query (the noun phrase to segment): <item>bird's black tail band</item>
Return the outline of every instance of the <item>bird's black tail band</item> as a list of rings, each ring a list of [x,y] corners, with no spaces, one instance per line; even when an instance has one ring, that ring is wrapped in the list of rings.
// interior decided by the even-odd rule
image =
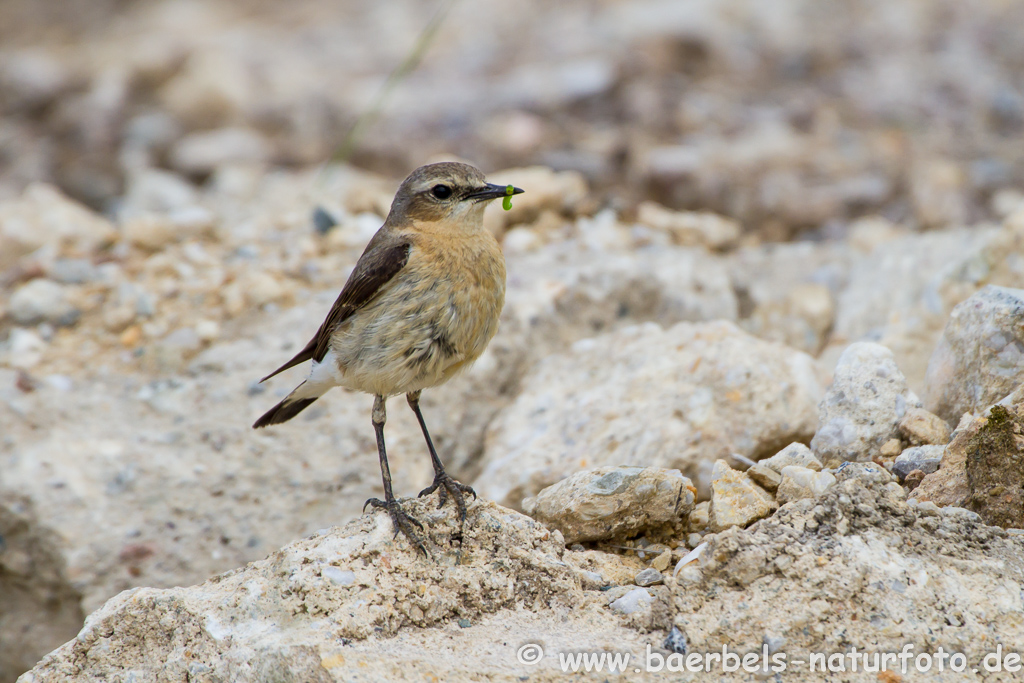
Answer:
[[[285,422],[293,418],[311,404],[316,401],[316,398],[307,398],[295,399],[287,397],[268,411],[253,424],[253,428],[256,429],[271,425]]]

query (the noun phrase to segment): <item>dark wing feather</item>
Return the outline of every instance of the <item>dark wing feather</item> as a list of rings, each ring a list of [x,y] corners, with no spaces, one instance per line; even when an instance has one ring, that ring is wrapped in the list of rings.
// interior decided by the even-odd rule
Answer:
[[[404,239],[396,240],[379,231],[368,245],[323,323],[314,337],[297,355],[260,381],[264,381],[287,369],[311,359],[320,362],[326,356],[332,332],[357,310],[373,299],[380,289],[398,273],[408,261],[411,244]]]

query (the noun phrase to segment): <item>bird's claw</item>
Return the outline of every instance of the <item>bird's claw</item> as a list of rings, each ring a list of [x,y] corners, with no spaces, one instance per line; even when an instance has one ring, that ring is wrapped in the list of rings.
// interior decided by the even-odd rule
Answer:
[[[400,530],[426,557],[430,557],[422,538],[412,529],[413,524],[422,530],[424,525],[413,517],[406,513],[396,499],[379,500],[381,499],[372,498],[367,500],[363,507],[364,513],[367,506],[371,506],[374,508],[387,510],[392,520],[396,538]]]
[[[455,502],[460,516],[460,525],[464,524],[467,514],[467,509],[464,493],[472,494],[474,501],[478,496],[472,487],[458,482],[445,472],[441,471],[437,473],[432,484],[419,493],[419,498],[428,495],[439,489],[439,498],[438,509],[442,508],[447,501],[449,494]]]

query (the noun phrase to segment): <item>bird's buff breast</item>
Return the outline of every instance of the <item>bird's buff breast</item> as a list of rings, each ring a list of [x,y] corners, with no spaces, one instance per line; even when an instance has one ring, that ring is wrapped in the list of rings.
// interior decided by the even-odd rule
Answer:
[[[442,255],[414,248],[408,264],[382,292],[334,333],[330,346],[341,372],[342,386],[372,394],[391,395],[416,391],[441,384],[479,357],[497,330],[505,292],[505,269],[500,249],[495,243],[491,249],[464,248],[454,253],[449,249]]]

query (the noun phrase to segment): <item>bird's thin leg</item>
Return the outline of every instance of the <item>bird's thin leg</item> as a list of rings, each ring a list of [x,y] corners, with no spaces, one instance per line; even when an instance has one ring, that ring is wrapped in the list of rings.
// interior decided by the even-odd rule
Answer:
[[[422,529],[423,525],[417,520],[406,513],[399,504],[393,493],[391,476],[386,453],[383,429],[386,419],[385,397],[376,394],[372,414],[372,420],[375,431],[385,496],[384,501],[374,498],[368,499],[364,505],[363,510],[368,506],[386,509],[391,517],[395,528],[395,536],[400,531],[404,533],[414,545],[428,557],[430,557],[422,540],[412,527],[414,525]]]
[[[441,461],[436,452],[419,406],[420,391],[407,394],[408,403],[416,416],[426,441],[435,473],[435,478],[432,485],[420,492],[419,496],[429,495],[440,488],[438,508],[443,507],[450,493],[455,502],[460,516],[460,525],[464,523],[467,514],[467,510],[464,493],[471,493],[475,499],[477,495],[472,487],[460,483],[447,474]]]

